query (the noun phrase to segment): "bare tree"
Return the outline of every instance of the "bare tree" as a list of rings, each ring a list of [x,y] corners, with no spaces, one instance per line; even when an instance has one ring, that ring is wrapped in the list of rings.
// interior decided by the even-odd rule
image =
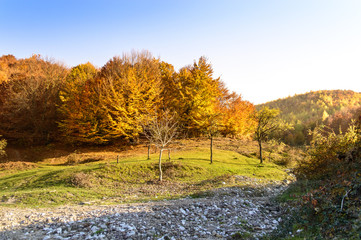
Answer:
[[[174,139],[177,135],[178,131],[178,122],[173,114],[172,116],[167,110],[158,116],[152,116],[143,127],[144,129],[144,133],[147,138],[150,142],[154,144],[160,149],[158,166],[159,168],[159,181],[162,181],[162,166],[161,168],[162,153],[166,148]]]

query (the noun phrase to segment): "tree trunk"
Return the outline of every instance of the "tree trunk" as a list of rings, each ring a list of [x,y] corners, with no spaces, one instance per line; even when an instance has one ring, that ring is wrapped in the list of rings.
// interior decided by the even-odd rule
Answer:
[[[159,162],[159,181],[162,181],[162,171],[161,164],[162,154],[163,148],[160,149]]]
[[[260,157],[260,163],[262,164],[263,163],[262,152],[262,143],[263,142],[259,141],[259,145]]]
[[[211,135],[210,150],[210,164],[214,163],[213,162],[213,135]]]
[[[170,153],[170,151],[172,150],[168,149],[168,160],[171,160]]]
[[[150,160],[150,143],[148,146],[148,158],[146,159]]]

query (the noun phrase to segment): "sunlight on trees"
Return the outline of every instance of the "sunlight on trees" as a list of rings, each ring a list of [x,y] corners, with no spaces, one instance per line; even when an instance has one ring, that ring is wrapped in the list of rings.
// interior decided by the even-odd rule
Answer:
[[[59,94],[61,104],[59,107],[59,111],[61,115],[61,120],[59,123],[59,127],[63,135],[69,142],[74,143],[80,141],[86,141],[91,133],[88,122],[94,117],[94,112],[92,108],[91,95],[85,84],[95,77],[98,71],[90,62],[85,64],[81,64],[73,68],[72,69],[67,77],[65,82]]]
[[[259,147],[260,159],[260,163],[263,163],[262,148],[262,143],[268,139],[270,135],[281,128],[281,124],[279,118],[277,118],[280,113],[279,109],[269,109],[268,107],[264,107],[262,110],[258,111],[255,115],[255,117],[257,124],[255,132],[255,139],[258,143]]]
[[[57,123],[57,107],[59,104],[59,91],[69,71],[63,66],[50,60],[44,60],[38,55],[33,55],[31,58],[19,60],[9,65],[11,74],[7,80],[3,81],[0,85],[0,124],[1,134],[8,139],[13,139],[26,144],[46,143],[52,140],[56,137]],[[8,57],[5,56],[5,62],[8,62]]]
[[[115,57],[111,59],[99,70],[89,63],[81,64],[69,70],[62,65],[35,55],[27,59],[16,59],[13,55],[1,56],[0,61],[0,133],[10,141],[15,141],[21,144],[41,144],[57,140],[74,144],[106,144],[116,141],[137,141],[143,131],[142,124],[148,115],[163,111],[178,115],[181,127],[179,131],[185,136],[196,137],[207,135],[213,137],[215,133],[222,135],[240,138],[249,136],[255,124],[251,117],[255,107],[249,102],[242,100],[241,96],[234,93],[229,93],[220,78],[213,77],[213,67],[204,56],[200,58],[192,64],[176,71],[172,65],[154,57],[147,51],[138,52],[134,51],[121,57]]]

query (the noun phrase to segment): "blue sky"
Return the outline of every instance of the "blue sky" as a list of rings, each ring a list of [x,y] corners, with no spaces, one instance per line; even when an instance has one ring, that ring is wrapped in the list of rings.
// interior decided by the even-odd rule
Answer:
[[[252,0],[246,1],[216,0],[140,1],[135,0],[119,1],[65,0],[37,1],[0,0],[0,55],[12,54],[19,58],[28,57],[35,53],[61,61],[70,67],[88,61],[101,68],[111,57],[135,50],[149,50],[155,56],[179,68],[192,63],[201,56],[206,56],[213,65],[216,77],[220,76],[230,90],[242,94],[243,98],[256,104],[313,90],[328,89],[348,89],[361,92],[361,0]]]

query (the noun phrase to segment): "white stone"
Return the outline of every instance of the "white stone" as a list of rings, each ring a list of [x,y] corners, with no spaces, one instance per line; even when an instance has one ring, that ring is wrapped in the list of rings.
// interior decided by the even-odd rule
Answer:
[[[135,231],[131,231],[126,234],[127,237],[131,237],[131,236],[135,235]]]
[[[98,231],[100,229],[96,226],[92,226],[94,227],[91,227],[91,231],[94,233]]]
[[[182,214],[186,215],[187,214],[185,210],[182,208],[179,209],[179,210]]]

